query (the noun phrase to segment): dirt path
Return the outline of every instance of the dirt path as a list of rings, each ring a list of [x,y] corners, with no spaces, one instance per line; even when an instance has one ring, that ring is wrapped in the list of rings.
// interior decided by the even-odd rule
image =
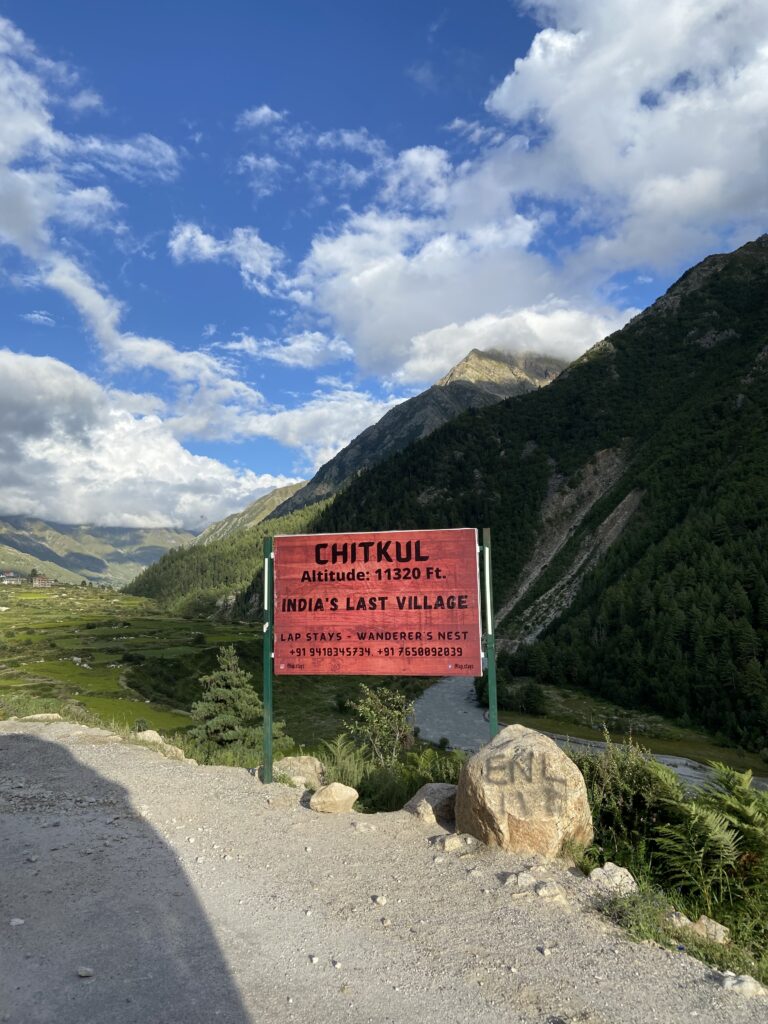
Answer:
[[[534,895],[515,897],[503,874],[534,862],[485,849],[470,855],[438,854],[428,840],[442,830],[422,825],[406,814],[321,816],[301,805],[298,790],[262,785],[241,769],[197,768],[78,725],[0,722],[0,1020],[16,1024],[258,1024],[265,1022],[408,1024],[577,1024],[674,1024],[693,1019],[699,1024],[755,1024],[766,1021],[766,1003],[721,990],[709,969],[679,953],[631,943],[594,913],[589,883],[562,868],[539,866],[540,876],[556,878],[567,892],[568,907],[553,905]]]

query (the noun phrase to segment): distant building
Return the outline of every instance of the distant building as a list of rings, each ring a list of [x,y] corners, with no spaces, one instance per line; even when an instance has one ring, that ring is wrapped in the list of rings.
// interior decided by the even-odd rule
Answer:
[[[32,578],[32,587],[52,587],[57,585],[56,581],[43,575],[37,575]]]
[[[25,581],[25,577],[15,571],[9,570],[7,571],[0,571],[0,585],[20,585]]]

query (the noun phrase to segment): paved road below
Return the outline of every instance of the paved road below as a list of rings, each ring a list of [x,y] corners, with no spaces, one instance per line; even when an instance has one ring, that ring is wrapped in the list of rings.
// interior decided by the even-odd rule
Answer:
[[[478,704],[475,696],[474,679],[470,677],[445,677],[422,694],[415,704],[415,722],[420,730],[420,737],[437,744],[444,736],[454,748],[474,752],[488,742],[490,735],[486,712]],[[688,758],[658,754],[655,758],[673,769],[683,782],[689,785],[699,785],[709,777],[710,773],[705,765]],[[605,745],[602,741],[575,738],[556,733],[547,732],[561,747],[579,750],[586,749],[603,749]],[[755,782],[760,788],[768,789],[768,779],[760,779]]]

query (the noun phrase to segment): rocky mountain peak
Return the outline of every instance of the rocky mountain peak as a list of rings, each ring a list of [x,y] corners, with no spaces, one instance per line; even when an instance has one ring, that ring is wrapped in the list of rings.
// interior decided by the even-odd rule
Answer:
[[[484,351],[475,348],[463,359],[438,381],[436,386],[443,387],[462,381],[474,384],[491,384],[502,385],[526,382],[535,387],[549,382],[565,367],[565,362],[554,358],[528,352],[520,353],[507,353],[493,349]]]

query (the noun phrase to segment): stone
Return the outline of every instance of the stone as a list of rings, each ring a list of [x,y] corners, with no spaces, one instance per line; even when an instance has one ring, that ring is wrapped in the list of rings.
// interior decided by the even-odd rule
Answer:
[[[40,713],[21,717],[21,721],[53,722],[54,721],[64,721],[63,717],[57,713]]]
[[[371,897],[374,904],[378,906],[383,906],[387,904],[387,897],[383,895],[375,895]]]
[[[322,813],[346,813],[351,811],[359,795],[356,789],[339,783],[332,783],[319,789],[311,797],[309,805],[312,810]]]
[[[681,929],[693,926],[691,920],[684,914],[678,911],[672,910],[665,917],[665,921],[674,929]]]
[[[725,989],[733,991],[747,998],[767,996],[768,992],[757,980],[748,975],[736,975],[731,972],[726,972],[719,977],[721,986]]]
[[[637,882],[628,870],[611,862],[606,862],[602,867],[598,867],[592,870],[589,875],[589,880],[604,892],[612,895],[625,896],[638,890]]]
[[[528,871],[522,871],[517,873],[513,872],[505,876],[503,884],[506,886],[513,886],[522,889],[532,889],[536,884],[537,880],[535,876]]]
[[[79,967],[77,970],[77,975],[81,978],[92,978],[94,975],[94,969],[87,967]]]
[[[20,918],[11,918],[10,921],[10,927],[17,927],[25,924],[25,920]]]
[[[448,823],[453,822],[455,814],[455,803],[457,786],[446,783],[428,783],[420,788],[417,792],[406,804],[403,809],[419,818],[423,822],[430,825]]]
[[[449,833],[451,834],[437,836],[431,842],[438,848],[446,852],[465,851],[476,846],[476,840],[474,836],[458,833]]]
[[[155,745],[165,745],[165,742],[162,736],[156,731],[151,729],[137,732],[134,735],[137,740],[144,743]]]
[[[729,928],[720,924],[707,916],[702,914],[695,923],[689,923],[687,926],[691,931],[705,939],[714,943],[724,945],[730,941],[730,932]]]
[[[301,788],[319,790],[323,785],[325,767],[319,759],[312,756],[305,755],[301,756],[285,757],[273,763],[273,773],[289,777],[293,784]]]
[[[547,859],[559,856],[567,843],[586,847],[593,839],[593,829],[585,782],[578,768],[548,737],[520,725],[513,725],[505,728],[464,765],[459,780],[456,799],[456,826],[459,831],[469,833],[488,845],[499,847],[509,852],[539,854]]]
[[[537,896],[548,901],[549,903],[558,905],[566,909],[570,909],[568,903],[564,890],[555,882],[551,880],[538,882],[533,890]]]

